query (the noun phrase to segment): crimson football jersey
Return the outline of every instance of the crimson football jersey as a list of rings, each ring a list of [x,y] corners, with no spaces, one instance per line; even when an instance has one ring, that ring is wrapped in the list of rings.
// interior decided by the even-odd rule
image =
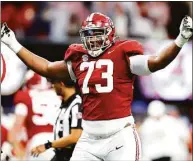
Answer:
[[[127,40],[125,41],[116,41],[114,45],[109,48],[102,54],[97,57],[91,57],[81,44],[72,44],[68,49],[65,54],[64,58],[69,70],[70,76],[74,75],[77,83],[79,87],[82,94],[83,102],[83,119],[88,120],[107,120],[121,118],[131,115],[131,104],[133,97],[133,85],[135,76],[131,72],[129,66],[127,62],[126,57],[134,54],[143,54],[143,49],[142,45],[138,42],[133,40],[129,41]]]
[[[27,131],[28,139],[30,139],[36,134],[43,132],[52,132],[53,130],[53,123],[52,125],[50,120],[54,117],[53,108],[60,106],[61,101],[54,91],[52,90],[47,90],[40,92],[41,91],[31,90],[21,90],[17,92],[14,97],[14,104],[16,105],[20,103],[25,104],[27,107],[27,113],[25,121],[25,126]]]

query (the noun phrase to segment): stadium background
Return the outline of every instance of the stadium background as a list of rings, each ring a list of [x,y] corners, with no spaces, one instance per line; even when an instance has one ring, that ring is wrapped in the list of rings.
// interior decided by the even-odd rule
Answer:
[[[151,43],[152,40],[158,44],[160,44],[166,40],[172,40],[178,35],[180,22],[184,15],[189,15],[193,16],[192,11],[192,2],[1,2],[1,21],[6,22],[10,28],[14,30],[19,41],[27,48],[37,54],[51,61],[62,60],[64,56],[64,52],[71,43],[80,43],[79,30],[82,20],[85,19],[88,14],[94,11],[101,12],[109,16],[113,19],[116,29],[116,33],[122,38],[136,39],[140,41],[148,52],[148,47],[152,47],[156,51],[153,43]],[[173,97],[164,97],[157,94],[148,95],[146,90],[154,90],[143,87],[148,85],[144,83],[149,80],[138,76],[135,86],[133,106],[133,114],[136,115],[137,122],[140,124],[146,116],[148,103],[156,99],[161,100],[166,103],[168,109],[178,109],[180,112],[180,116],[187,121],[191,128],[193,119],[192,100],[192,92],[185,96]],[[11,113],[14,111],[13,102],[13,95],[5,96],[1,96],[1,103],[5,113]],[[190,42],[185,55],[192,54],[192,47]],[[192,68],[192,64],[188,64],[185,68],[178,76],[178,78],[182,77],[181,74],[187,69]],[[192,72],[188,76],[192,83]],[[179,89],[183,88],[180,83],[179,85]],[[188,88],[192,90],[191,84]],[[146,45],[148,41],[150,45]],[[170,91],[172,96],[172,88]]]

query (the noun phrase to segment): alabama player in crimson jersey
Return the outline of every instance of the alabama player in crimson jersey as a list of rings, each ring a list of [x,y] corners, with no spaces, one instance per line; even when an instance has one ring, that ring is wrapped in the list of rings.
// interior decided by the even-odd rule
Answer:
[[[38,158],[33,158],[30,155],[30,151],[33,147],[38,145],[41,143],[47,142],[47,140],[53,140],[53,125],[56,113],[57,107],[60,107],[61,99],[56,95],[55,91],[51,88],[51,84],[47,82],[46,78],[42,77],[33,71],[29,70],[26,75],[26,81],[24,89],[20,90],[16,93],[14,97],[15,111],[16,118],[15,123],[13,127],[10,131],[9,136],[11,142],[17,144],[17,137],[20,135],[21,131],[20,129],[24,126],[26,129],[28,138],[28,142],[26,148],[26,154],[27,160],[49,160],[53,157],[54,153],[52,150],[41,154]]]
[[[91,13],[83,23],[80,32],[81,39],[83,44],[74,44],[69,47],[65,54],[65,61],[50,62],[34,54],[26,49],[17,41],[13,32],[4,24],[1,30],[2,41],[14,51],[17,55],[27,66],[41,75],[54,79],[62,80],[70,78],[77,82],[82,94],[83,102],[83,133],[76,146],[72,156],[71,161],[81,160],[83,161],[120,160],[139,160],[140,152],[140,141],[134,126],[134,119],[131,112],[131,104],[133,97],[133,83],[136,75],[148,75],[165,67],[173,61],[180,51],[182,47],[192,35],[192,20],[188,15],[183,19],[180,26],[180,33],[176,40],[159,53],[158,56],[144,56],[142,45],[138,42],[133,40],[119,41],[115,41],[115,28],[110,18],[100,13]]]

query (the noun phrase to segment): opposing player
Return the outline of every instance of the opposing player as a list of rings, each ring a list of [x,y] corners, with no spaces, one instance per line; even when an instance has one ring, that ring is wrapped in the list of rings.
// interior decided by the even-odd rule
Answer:
[[[134,126],[134,120],[131,111],[131,104],[133,97],[133,86],[135,75],[147,75],[164,68],[173,61],[180,51],[182,47],[192,35],[192,19],[187,16],[182,20],[180,27],[180,33],[176,40],[160,52],[158,56],[144,56],[142,45],[138,42],[133,40],[115,41],[115,28],[111,19],[108,17],[100,13],[92,13],[83,23],[80,33],[81,39],[83,44],[71,44],[65,54],[64,60],[56,62],[50,62],[34,54],[26,49],[17,41],[13,32],[4,24],[1,30],[2,41],[13,50],[24,63],[33,70],[41,75],[59,80],[68,79],[72,79],[77,82],[82,94],[83,102],[83,133],[76,146],[71,161],[80,160],[85,161],[89,161],[93,160],[97,161],[106,160],[139,160],[140,152],[140,141]]]
[[[46,78],[42,77],[30,70],[26,75],[26,81],[24,89],[17,92],[14,97],[15,111],[16,119],[13,128],[10,130],[9,137],[13,145],[18,146],[22,148],[17,139],[18,136],[22,133],[21,128],[25,127],[27,131],[28,141],[26,147],[26,156],[23,156],[24,160],[49,160],[53,157],[54,153],[51,149],[42,154],[37,158],[33,158],[30,156],[30,152],[33,147],[43,143],[47,142],[47,140],[53,140],[54,136],[53,135],[53,124],[55,119],[53,115],[57,116],[56,109],[60,107],[61,100],[56,94],[54,90],[50,88],[51,84],[47,82]]]

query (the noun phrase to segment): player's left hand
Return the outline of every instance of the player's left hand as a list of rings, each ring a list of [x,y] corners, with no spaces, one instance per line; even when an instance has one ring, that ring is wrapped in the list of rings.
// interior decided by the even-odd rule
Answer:
[[[31,155],[35,157],[38,157],[40,153],[42,153],[46,151],[46,149],[44,144],[42,144],[38,146],[33,148],[31,151]]]
[[[193,34],[192,19],[190,16],[185,16],[182,20],[180,27],[180,32],[181,36],[185,39],[189,39],[192,35]]]
[[[179,27],[180,32],[178,36],[175,40],[176,41],[174,41],[177,46],[181,48],[182,48],[184,44],[186,44],[191,37],[193,33],[192,20],[193,19],[189,16],[185,16],[182,20],[181,22],[180,29]]]

